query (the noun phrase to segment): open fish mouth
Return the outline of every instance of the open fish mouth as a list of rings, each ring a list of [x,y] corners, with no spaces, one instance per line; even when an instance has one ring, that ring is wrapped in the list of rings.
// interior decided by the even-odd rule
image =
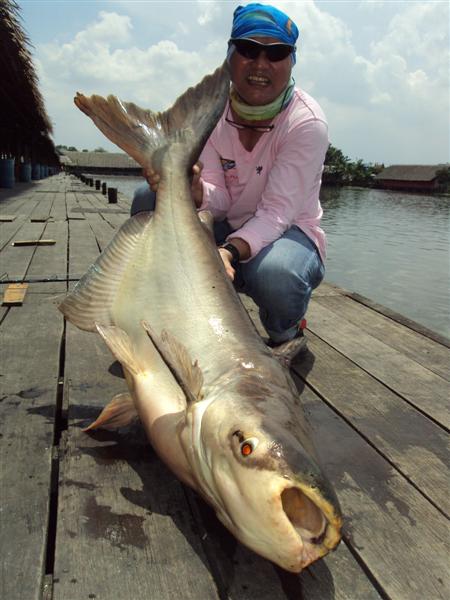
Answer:
[[[336,547],[340,540],[340,533],[341,521],[339,517],[330,522],[325,515],[322,509],[299,487],[286,487],[281,493],[281,504],[283,510],[299,539],[300,545],[300,552],[298,556],[293,557],[292,564],[288,565],[289,570],[298,572]]]

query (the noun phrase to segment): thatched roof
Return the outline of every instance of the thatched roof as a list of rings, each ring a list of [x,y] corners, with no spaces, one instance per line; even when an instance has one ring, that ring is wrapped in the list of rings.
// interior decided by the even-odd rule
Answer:
[[[52,158],[56,159],[53,143],[49,136],[52,132],[52,125],[45,109],[44,102],[38,87],[38,80],[33,63],[30,51],[31,44],[22,27],[18,4],[13,0],[0,0],[0,71],[2,75],[0,85],[0,127],[2,131],[0,138],[0,153],[7,153],[13,155],[18,155],[24,153],[32,147],[40,153],[50,151]]]
[[[393,165],[386,168],[380,173],[376,175],[375,179],[379,181],[384,180],[413,181],[431,181],[436,178],[436,172],[447,166],[443,164],[439,165]]]
[[[84,168],[98,168],[131,169],[141,169],[140,165],[134,159],[123,153],[97,152],[79,152],[62,150],[61,162],[74,166]]]

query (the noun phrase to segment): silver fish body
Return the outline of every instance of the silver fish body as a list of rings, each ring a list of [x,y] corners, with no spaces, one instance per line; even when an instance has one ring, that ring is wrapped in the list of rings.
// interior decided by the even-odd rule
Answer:
[[[76,96],[76,104],[93,119],[100,129],[141,164],[158,170],[160,176],[155,213],[141,213],[126,221],[104,252],[59,307],[69,320],[83,329],[99,332],[123,366],[131,395],[114,399],[91,427],[113,427],[125,424],[137,412],[156,451],[182,481],[196,489],[214,508],[219,519],[243,543],[287,570],[297,572],[335,547],[340,541],[342,520],[337,498],[317,463],[311,438],[295,385],[285,364],[263,343],[226,274],[210,232],[201,221],[191,199],[188,173],[222,111],[228,94],[228,73],[225,65],[194,88],[190,88],[167,113],[152,113],[113,98]]]

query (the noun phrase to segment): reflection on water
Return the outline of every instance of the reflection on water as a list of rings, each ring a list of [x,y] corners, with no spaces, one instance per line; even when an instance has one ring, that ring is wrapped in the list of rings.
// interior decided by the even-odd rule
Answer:
[[[442,196],[430,196],[389,191],[347,187],[343,188],[322,188],[321,197],[324,213],[322,224],[328,239],[328,257],[326,265],[326,281],[336,284],[350,291],[355,291],[424,325],[450,338],[450,278],[449,259],[450,237],[450,198]],[[137,186],[144,182],[144,178],[124,177],[101,178],[111,186],[118,187],[119,191],[130,197]]]
[[[328,239],[328,254],[326,280],[361,294],[386,306],[450,338],[450,289],[449,250],[450,198],[442,196],[432,196],[359,188],[323,188],[321,194],[324,216],[322,223]]]

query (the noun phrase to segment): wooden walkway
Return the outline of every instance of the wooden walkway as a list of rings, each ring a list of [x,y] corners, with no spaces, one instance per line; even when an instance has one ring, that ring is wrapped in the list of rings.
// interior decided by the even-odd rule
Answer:
[[[42,181],[18,185],[12,190],[0,190],[0,211],[9,221],[0,223],[0,272],[2,293],[10,282],[29,282],[22,306],[1,306],[1,394],[0,552],[2,569],[0,596],[6,600],[158,600],[162,599],[305,600],[351,599],[436,600],[450,598],[449,524],[450,496],[448,443],[450,383],[450,342],[366,300],[323,283],[315,295],[308,314],[308,354],[293,368],[322,462],[337,491],[346,518],[345,539],[336,552],[297,576],[282,571],[238,544],[197,496],[178,482],[154,454],[139,429],[116,433],[98,432],[89,436],[80,431],[113,395],[126,389],[121,373],[100,337],[80,331],[64,321],[56,306],[67,290],[82,275],[127,216],[130,201],[120,196],[118,205],[108,205],[105,197],[71,177],[59,175]],[[49,245],[12,245],[13,241],[55,240]]]

